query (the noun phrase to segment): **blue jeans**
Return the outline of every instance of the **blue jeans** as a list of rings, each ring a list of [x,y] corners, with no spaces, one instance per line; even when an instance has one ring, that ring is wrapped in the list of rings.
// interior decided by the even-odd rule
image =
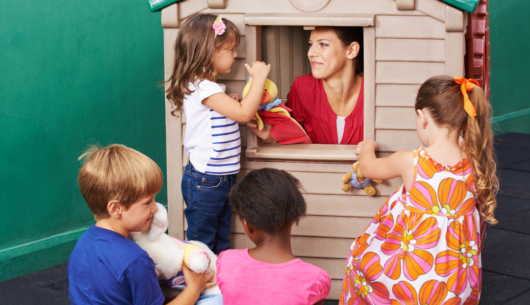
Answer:
[[[182,192],[186,206],[184,211],[188,226],[186,233],[187,240],[197,240],[205,243],[217,256],[220,252],[230,248],[229,233],[230,235],[232,207],[229,205],[228,195],[231,189],[237,183],[237,174],[225,175],[219,176],[206,174],[198,172],[190,162],[185,168],[181,186]]]
[[[194,305],[222,305],[223,303],[223,299],[222,295],[208,295],[204,296],[200,296],[196,304]]]

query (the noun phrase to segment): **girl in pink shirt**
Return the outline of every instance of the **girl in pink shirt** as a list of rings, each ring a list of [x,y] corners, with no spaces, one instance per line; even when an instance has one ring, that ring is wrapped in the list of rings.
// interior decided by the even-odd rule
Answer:
[[[331,280],[327,272],[320,268],[304,262],[293,255],[291,248],[291,226],[306,214],[306,204],[299,190],[300,182],[285,171],[267,168],[251,172],[230,191],[230,203],[242,222],[245,233],[257,247],[251,249],[227,250],[218,256],[216,280],[223,294],[224,305],[253,304],[286,304],[293,305],[322,304],[330,292]]]

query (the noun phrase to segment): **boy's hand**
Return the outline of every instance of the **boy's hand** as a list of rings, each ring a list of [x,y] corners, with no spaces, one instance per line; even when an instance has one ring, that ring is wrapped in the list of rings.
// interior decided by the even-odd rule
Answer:
[[[241,101],[242,99],[242,97],[238,94],[233,93],[229,94],[226,94],[230,97],[238,101]]]
[[[215,271],[208,275],[206,273],[202,273],[198,274],[190,270],[187,266],[183,265],[182,271],[183,273],[185,282],[187,287],[185,288],[187,289],[189,288],[196,291],[201,292],[206,288],[209,288],[215,286],[215,281],[212,283],[208,283],[215,277]]]
[[[366,148],[370,147],[371,150],[372,148],[374,152],[375,152],[378,146],[376,142],[371,140],[366,140],[358,143],[355,152],[356,156],[360,156],[362,149],[366,147]]]
[[[270,72],[271,66],[271,64],[267,64],[263,62],[256,61],[251,64],[252,66],[248,65],[250,64],[245,64],[245,68],[252,78],[260,79],[267,79],[268,76]]]

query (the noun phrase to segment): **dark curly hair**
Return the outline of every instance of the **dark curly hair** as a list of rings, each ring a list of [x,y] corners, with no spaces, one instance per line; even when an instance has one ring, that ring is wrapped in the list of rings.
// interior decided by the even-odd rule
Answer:
[[[243,180],[233,187],[229,195],[230,203],[239,217],[268,234],[273,235],[283,228],[287,224],[298,223],[301,218],[306,215],[306,203],[300,191],[301,182],[285,171],[269,168],[251,171]]]

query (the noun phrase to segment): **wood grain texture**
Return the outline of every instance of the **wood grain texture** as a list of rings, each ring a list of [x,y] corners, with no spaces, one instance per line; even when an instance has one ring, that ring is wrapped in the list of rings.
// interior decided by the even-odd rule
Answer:
[[[416,130],[416,118],[415,109],[412,107],[376,107],[376,129],[393,129]]]
[[[415,5],[415,9],[420,12],[437,19],[442,22],[445,22],[445,8],[447,5],[442,2],[438,0],[414,0],[416,1]]]
[[[376,62],[376,83],[395,84],[421,84],[431,77],[438,75],[444,75],[446,72],[445,63],[410,62]]]
[[[341,188],[341,181],[343,174],[337,173],[323,173],[301,172],[288,172],[291,174],[301,182],[303,188],[302,191],[303,194],[315,194],[338,195],[345,195]],[[375,187],[377,196],[389,196],[401,185],[400,180],[395,179],[385,181],[381,184],[376,184]],[[366,196],[364,189],[355,189],[351,191],[351,196]],[[238,182],[250,171],[245,169],[240,171],[238,175]],[[376,140],[377,138],[377,134],[381,131],[376,131]]]
[[[375,21],[376,37],[381,38],[414,38],[437,39],[445,39],[445,24],[431,17],[425,16],[376,16]]]
[[[377,46],[376,53],[376,60],[381,61],[381,60],[388,61],[412,61],[435,62],[445,62],[445,40],[429,39],[401,39],[379,38],[375,41]]]
[[[168,185],[180,185],[183,173],[182,168],[182,161],[183,157],[182,146],[182,116],[174,117],[171,113],[173,107],[166,98],[165,103],[166,137],[167,171],[167,181]],[[172,237],[183,239],[184,226],[183,199],[180,191],[180,187],[167,187],[168,197],[169,233]],[[179,29],[164,29],[164,46],[165,78],[169,78],[173,70],[174,54],[172,47],[178,34]]]
[[[374,118],[375,114],[375,82],[377,73],[375,59],[376,48],[375,29],[372,27],[365,27],[363,32],[364,46],[364,120],[364,134],[363,138],[367,140],[373,140],[375,137],[375,122]]]
[[[410,85],[380,84],[376,84],[376,106],[384,106],[407,107],[414,107],[416,98],[420,85]]]
[[[414,150],[422,145],[419,139],[415,130],[376,130],[376,140],[379,145],[379,151],[392,152],[402,150]]]
[[[464,71],[465,67],[464,65],[465,45],[465,33],[451,32],[446,34],[446,66],[445,75],[458,76],[464,75]]]

